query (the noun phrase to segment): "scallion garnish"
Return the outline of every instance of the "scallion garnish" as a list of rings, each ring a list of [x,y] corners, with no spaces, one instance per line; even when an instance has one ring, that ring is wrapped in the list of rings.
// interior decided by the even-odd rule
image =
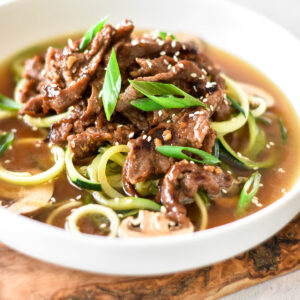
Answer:
[[[226,98],[227,96],[227,98],[231,103],[233,107],[242,113],[245,118],[246,118],[246,115],[244,110],[237,102],[227,95]]]
[[[111,116],[114,111],[121,88],[121,76],[116,56],[114,49],[112,49],[110,59],[107,68],[105,76],[104,81],[102,92],[102,100],[105,113],[106,117],[108,121],[110,120]]]
[[[10,132],[5,134],[4,134],[0,136],[0,157],[2,156],[7,149],[12,143],[14,139],[14,133]]]
[[[159,33],[159,37],[164,40],[168,39],[166,38],[169,37],[173,40],[176,40],[176,37],[174,35],[167,32],[160,31]]]
[[[269,119],[265,117],[261,116],[260,116],[255,119],[261,122],[266,125],[270,126],[272,123],[273,122]]]
[[[153,82],[133,80],[129,80],[130,84],[137,90],[154,102],[167,109],[176,108],[182,108],[196,106],[201,106],[207,108],[207,107],[204,103],[172,84],[163,83],[157,82]],[[141,107],[141,102],[139,102],[139,106]],[[179,96],[181,97],[174,97]]]
[[[238,203],[237,209],[236,211],[238,216],[242,216],[249,207],[251,203],[253,198],[256,194],[258,191],[260,185],[261,175],[260,173],[256,171],[249,178],[246,182],[241,192],[241,194]]]
[[[282,137],[282,138],[284,145],[287,141],[287,130],[284,126],[282,122],[281,118],[278,118],[278,122]]]
[[[139,109],[145,111],[153,111],[163,109],[164,107],[148,98],[143,98],[139,99],[133,100],[130,102],[130,104]]]
[[[171,157],[182,160],[185,159],[199,163],[204,164],[210,165],[219,163],[221,161],[220,160],[205,151],[190,147],[172,146],[167,145],[163,145],[156,148],[158,152],[166,156]],[[191,157],[182,152],[183,151],[194,154],[200,157],[203,160],[198,160]]]
[[[198,193],[201,198],[203,201],[206,207],[209,207],[210,205],[211,204],[207,195],[208,194],[203,191],[204,190],[199,190]]]
[[[96,24],[89,29],[84,35],[81,41],[79,48],[80,51],[83,51],[86,47],[96,35],[103,27],[107,21],[108,17],[106,16]]]
[[[1,94],[0,95],[0,109],[8,111],[18,111],[21,107],[21,105],[13,100]]]

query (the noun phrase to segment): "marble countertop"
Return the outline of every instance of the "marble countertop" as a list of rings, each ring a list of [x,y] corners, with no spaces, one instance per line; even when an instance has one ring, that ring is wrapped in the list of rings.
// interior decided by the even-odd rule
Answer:
[[[223,300],[266,300],[270,299],[275,300],[300,300],[300,270],[260,284],[250,288],[241,291],[223,298]],[[300,40],[300,0],[231,0],[230,1],[245,7],[247,7],[265,16],[279,24],[290,32]]]

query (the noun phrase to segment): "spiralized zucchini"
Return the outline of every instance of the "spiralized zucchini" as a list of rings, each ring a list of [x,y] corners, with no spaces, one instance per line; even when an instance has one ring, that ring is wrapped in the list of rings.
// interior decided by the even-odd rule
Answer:
[[[1,110],[0,113],[0,120],[6,119],[8,118],[17,117],[18,113],[15,111],[7,111]]]
[[[69,116],[73,109],[73,107],[70,107],[67,112],[64,113],[42,118],[40,117],[32,117],[28,115],[24,115],[23,118],[24,121],[30,125],[34,127],[41,128],[50,128],[52,124],[61,120]]]
[[[204,202],[198,193],[197,192],[194,196],[194,199],[200,211],[201,218],[201,222],[199,230],[203,230],[207,228],[208,221],[208,217],[207,208]]]
[[[10,183],[18,185],[22,185],[27,186],[40,184],[49,181],[54,178],[61,173],[64,168],[65,163],[64,156],[64,150],[58,146],[54,146],[51,150],[52,154],[54,155],[55,163],[50,169],[41,173],[33,175],[27,172],[15,172],[6,170],[0,163],[0,180]]]
[[[267,109],[267,104],[265,100],[259,97],[253,96],[249,96],[249,99],[250,103],[253,102],[258,103],[258,105],[255,109],[251,109],[251,112],[252,114],[255,118],[258,117],[262,116],[266,111]]]
[[[226,82],[227,94],[234,99],[238,101],[244,111],[245,115],[245,116],[241,112],[236,116],[230,119],[230,120],[219,122],[212,122],[211,125],[213,129],[217,132],[218,136],[223,136],[231,132],[235,131],[239,129],[247,122],[249,113],[249,104],[248,97],[240,86],[234,81],[225,75],[223,73],[222,76],[224,78]]]
[[[81,218],[87,215],[94,214],[99,214],[104,216],[107,217],[110,222],[110,232],[108,236],[112,236],[113,237],[117,236],[118,229],[119,225],[119,220],[118,216],[111,208],[107,207],[97,204],[89,204],[74,210],[67,218],[67,224],[68,224],[67,228],[70,232],[75,233],[81,233],[79,228],[77,224],[80,219]]]

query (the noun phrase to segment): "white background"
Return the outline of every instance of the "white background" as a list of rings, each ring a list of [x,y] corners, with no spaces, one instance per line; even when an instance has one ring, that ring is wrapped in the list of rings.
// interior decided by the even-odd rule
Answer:
[[[277,300],[300,300],[300,270],[277,278],[228,296],[223,298],[223,300],[270,300],[268,299]],[[273,20],[292,33],[300,40],[300,0],[229,0],[232,2],[249,8]]]

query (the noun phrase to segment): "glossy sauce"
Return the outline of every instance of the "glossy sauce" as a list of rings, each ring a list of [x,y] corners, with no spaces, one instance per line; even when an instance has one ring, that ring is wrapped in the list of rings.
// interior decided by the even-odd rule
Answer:
[[[218,49],[208,46],[205,51],[208,56],[227,74],[236,80],[252,84],[261,87],[271,94],[276,100],[275,106],[269,110],[280,117],[288,131],[288,139],[286,145],[283,146],[277,121],[270,126],[263,125],[263,127],[270,136],[269,140],[275,143],[274,148],[283,154],[279,162],[274,168],[267,170],[260,170],[262,177],[262,186],[257,194],[259,206],[252,204],[247,213],[251,214],[275,201],[281,197],[292,188],[299,174],[300,159],[299,152],[300,147],[299,132],[299,121],[293,109],[288,101],[278,88],[273,84],[261,73],[246,63],[235,57]],[[47,132],[43,130],[34,130],[20,119],[14,118],[0,121],[0,132],[7,131],[15,131],[15,143],[13,148],[7,151],[0,160],[4,167],[13,171],[23,171],[35,169],[43,170],[52,165],[53,161],[47,144],[40,143],[32,144],[27,144],[23,146],[15,145],[18,139],[26,137],[34,137],[44,139],[47,137]],[[55,182],[55,188],[53,196],[54,204],[48,206],[28,216],[41,221],[45,221],[50,212],[54,210],[60,202],[85,198],[86,192],[72,185],[67,178],[64,171]],[[209,222],[208,227],[213,227],[234,221],[236,217],[234,212],[238,197],[231,199],[225,199],[216,203],[212,203],[208,210],[209,216]],[[0,72],[0,93],[13,97],[14,84],[13,77],[9,69],[9,64],[1,65]],[[79,225],[86,232],[98,234],[108,234],[105,232],[100,232],[95,229],[93,223],[88,220],[83,219]],[[189,215],[196,225],[199,221],[199,217],[198,208],[192,203],[188,208]],[[55,226],[64,227],[66,217],[71,211],[71,209],[60,214],[54,224]],[[242,145],[237,145],[236,151]],[[5,199],[2,199],[5,206]],[[247,176],[251,173],[246,172]]]

